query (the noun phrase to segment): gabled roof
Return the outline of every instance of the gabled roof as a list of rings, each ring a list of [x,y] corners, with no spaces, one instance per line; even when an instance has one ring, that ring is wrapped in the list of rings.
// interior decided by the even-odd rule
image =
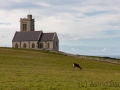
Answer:
[[[12,41],[14,42],[23,41],[38,41],[40,38],[42,31],[27,31],[23,32],[16,32]]]
[[[41,41],[52,41],[54,38],[55,33],[42,33],[40,40]]]

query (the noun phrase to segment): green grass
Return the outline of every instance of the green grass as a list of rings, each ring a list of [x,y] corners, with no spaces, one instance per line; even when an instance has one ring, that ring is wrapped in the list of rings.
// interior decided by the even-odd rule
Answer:
[[[110,63],[97,61],[93,60],[89,60],[71,57],[60,54],[52,53],[43,51],[35,50],[20,49],[4,48],[0,48],[0,90],[120,90],[120,65],[112,64]],[[71,65],[75,62],[79,64],[80,64],[83,69],[80,72],[80,70],[76,68],[75,70]]]

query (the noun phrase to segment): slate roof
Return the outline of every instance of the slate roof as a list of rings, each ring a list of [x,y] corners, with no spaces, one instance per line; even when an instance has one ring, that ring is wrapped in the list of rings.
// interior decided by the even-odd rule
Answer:
[[[16,32],[12,41],[14,42],[21,41],[38,41],[42,32],[40,31],[28,31],[24,32]]]
[[[52,41],[54,37],[54,34],[56,33],[42,33],[40,40],[41,41]]]
[[[16,32],[13,38],[12,42],[26,41],[40,41],[38,40],[43,41],[52,41],[54,37],[55,33],[44,33],[41,31],[26,31],[24,32]]]

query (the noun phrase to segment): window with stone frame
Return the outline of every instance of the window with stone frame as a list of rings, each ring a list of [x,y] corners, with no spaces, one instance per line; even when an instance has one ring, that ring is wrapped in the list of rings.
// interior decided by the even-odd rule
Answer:
[[[43,43],[40,43],[40,48],[43,48]]]
[[[35,48],[35,44],[33,42],[32,44],[32,48]]]
[[[27,29],[27,24],[25,24],[25,32]]]
[[[25,24],[23,24],[23,31],[25,31]]]
[[[50,46],[50,43],[47,44],[49,49]]]
[[[27,46],[25,42],[23,45],[23,48],[26,48]]]
[[[27,24],[23,24],[23,31],[26,31],[27,29]]]
[[[18,48],[18,44],[16,42],[15,47],[16,48]]]

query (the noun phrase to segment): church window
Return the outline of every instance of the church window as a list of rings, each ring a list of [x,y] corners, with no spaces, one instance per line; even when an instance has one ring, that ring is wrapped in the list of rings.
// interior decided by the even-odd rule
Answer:
[[[24,42],[23,47],[24,48],[26,48],[26,44]]]
[[[18,48],[18,44],[16,42],[15,47],[16,48]]]
[[[43,48],[43,43],[40,43],[40,48]]]
[[[48,49],[50,45],[48,42]]]
[[[27,24],[25,24],[25,30],[27,30]]]
[[[26,24],[23,24],[23,32],[24,30],[24,25]]]
[[[35,48],[35,44],[33,42],[32,44],[32,48]]]
[[[23,24],[23,31],[26,31],[27,29],[27,24]]]

